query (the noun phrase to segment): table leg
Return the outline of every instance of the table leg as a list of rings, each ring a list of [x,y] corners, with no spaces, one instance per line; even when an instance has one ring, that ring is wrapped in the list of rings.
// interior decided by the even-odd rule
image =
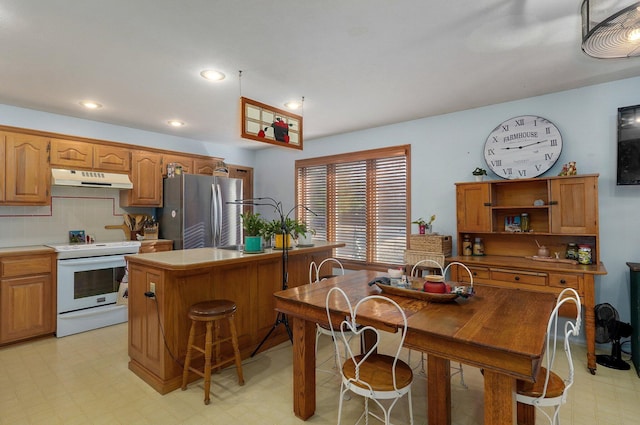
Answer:
[[[428,354],[427,357],[427,392],[428,424],[451,425],[451,389],[450,360],[443,358]]]
[[[531,405],[522,403],[517,403],[517,425],[535,425],[535,407]]]
[[[304,420],[308,419],[314,414],[316,405],[315,343],[316,324],[293,316],[293,407],[295,415]]]
[[[484,372],[484,425],[512,425],[516,423],[516,414],[517,414],[515,393],[516,385],[516,380],[511,377],[485,369]]]
[[[584,311],[584,328],[587,345],[587,365],[591,374],[595,374],[597,366],[596,362],[595,345],[595,313],[594,309],[595,305],[595,285],[593,275],[585,274],[584,277],[585,288],[584,295],[584,303],[581,310]]]

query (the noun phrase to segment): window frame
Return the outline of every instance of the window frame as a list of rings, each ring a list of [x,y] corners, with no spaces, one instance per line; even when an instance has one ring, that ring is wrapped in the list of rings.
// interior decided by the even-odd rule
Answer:
[[[405,241],[404,248],[408,247],[408,241],[410,234],[411,176],[411,145],[400,145],[388,147],[305,159],[295,160],[295,205],[304,204],[303,187],[301,189],[300,170],[307,167],[327,166],[327,197],[326,202],[327,226],[327,239],[336,242],[341,242],[335,239],[335,221],[330,218],[335,215],[334,204],[331,199],[331,191],[335,190],[334,181],[331,170],[335,165],[356,162],[369,161],[402,156],[406,162],[406,178],[404,183],[406,192],[405,207]],[[346,266],[350,265],[359,268],[379,270],[385,270],[390,267],[397,267],[405,264],[373,262],[375,246],[374,227],[370,225],[372,221],[368,218],[374,213],[373,209],[367,207],[367,224],[363,225],[366,230],[366,262],[339,258]],[[299,208],[296,213],[298,220],[304,220],[305,209]],[[365,192],[371,192],[368,188]],[[367,176],[367,180],[372,179]]]

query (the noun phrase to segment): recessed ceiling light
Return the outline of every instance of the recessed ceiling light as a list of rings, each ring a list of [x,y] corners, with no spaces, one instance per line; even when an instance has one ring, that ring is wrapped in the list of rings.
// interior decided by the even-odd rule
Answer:
[[[175,127],[181,127],[185,125],[185,123],[181,121],[177,120],[169,120],[168,123],[170,126]]]
[[[203,70],[200,74],[202,77],[208,80],[213,81],[220,81],[224,79],[225,79],[225,74],[219,71],[215,70]]]
[[[284,104],[285,107],[289,109],[295,109],[293,110],[300,108],[301,104],[299,101],[289,101]]]
[[[80,104],[81,105],[88,109],[98,109],[102,107],[102,105],[96,102],[92,101],[81,101]]]

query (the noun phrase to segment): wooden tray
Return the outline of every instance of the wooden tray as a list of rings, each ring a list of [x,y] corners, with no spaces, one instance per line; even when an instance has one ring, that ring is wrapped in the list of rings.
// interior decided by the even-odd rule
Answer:
[[[408,289],[376,283],[383,293],[394,295],[403,296],[422,300],[432,302],[441,302],[439,303],[449,302],[455,300],[459,295],[455,293],[449,293],[445,294],[437,293],[431,293],[413,289]]]

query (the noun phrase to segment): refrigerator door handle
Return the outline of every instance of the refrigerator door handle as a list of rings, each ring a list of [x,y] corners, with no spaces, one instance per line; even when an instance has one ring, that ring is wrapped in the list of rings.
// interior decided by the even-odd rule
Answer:
[[[212,242],[211,246],[214,247],[216,246],[217,232],[217,219],[218,215],[217,202],[216,186],[213,182],[211,185],[211,201],[210,216],[211,234]]]
[[[222,194],[222,190],[219,184],[216,184],[217,194],[217,204],[218,208],[217,221],[217,236],[218,238],[216,246],[222,244],[223,219],[223,211]]]

